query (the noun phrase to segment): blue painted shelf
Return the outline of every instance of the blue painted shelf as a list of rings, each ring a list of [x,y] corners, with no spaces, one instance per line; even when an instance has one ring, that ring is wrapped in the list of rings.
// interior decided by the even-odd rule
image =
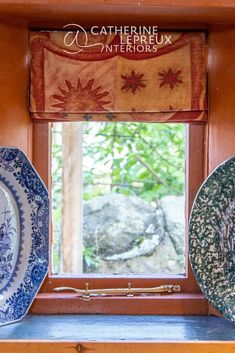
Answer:
[[[28,315],[22,321],[12,324],[0,327],[0,340],[37,340],[74,341],[95,341],[99,342],[108,341],[165,341],[229,341],[235,341],[235,325],[223,318],[203,316],[160,316],[152,315],[140,316],[118,315]]]

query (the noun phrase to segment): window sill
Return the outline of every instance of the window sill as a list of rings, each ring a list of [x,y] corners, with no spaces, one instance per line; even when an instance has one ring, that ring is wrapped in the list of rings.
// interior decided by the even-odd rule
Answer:
[[[73,293],[39,293],[35,299],[30,311],[33,314],[105,314],[150,315],[208,315],[208,302],[202,294],[186,294],[186,293],[166,295],[146,296],[124,297],[92,297],[89,301],[82,298]]]
[[[169,316],[153,315],[149,316],[139,315],[132,316],[126,315],[27,315],[23,320],[12,324],[1,327],[0,334],[0,341],[4,339],[13,340],[20,340],[67,341],[94,341],[98,342],[117,341],[136,341],[140,342],[145,341],[173,342],[178,341],[235,341],[235,326],[226,319],[212,316]]]
[[[151,353],[189,353],[187,352],[196,353],[200,352],[205,353],[230,353],[234,352],[235,331],[233,324],[226,320],[221,318],[206,316],[159,316],[153,315],[149,316],[107,315],[29,315],[24,319],[17,323],[1,327],[0,334],[0,351],[6,353],[14,352],[21,353],[32,353],[36,352],[50,353],[55,352],[66,353],[74,353],[91,351],[95,353],[125,353],[129,352],[136,353],[146,352]]]

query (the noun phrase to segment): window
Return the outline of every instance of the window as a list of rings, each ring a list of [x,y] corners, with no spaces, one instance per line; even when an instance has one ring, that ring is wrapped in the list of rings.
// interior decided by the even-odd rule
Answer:
[[[51,190],[52,204],[53,246],[51,255],[52,259],[52,273],[63,274],[69,273],[80,274],[130,275],[171,274],[185,274],[185,147],[186,133],[184,124],[168,124],[113,122],[69,122],[65,124],[55,122],[52,127],[51,168],[52,186]]]
[[[96,249],[86,249],[84,254],[81,240],[76,244],[78,253],[77,261],[79,265],[77,269],[65,271],[57,266],[64,266],[58,260],[58,240],[62,239],[57,236],[57,245],[54,239],[54,259],[53,256],[51,270],[39,296],[33,307],[33,312],[68,312],[95,313],[163,313],[206,313],[207,305],[199,290],[189,265],[187,253],[187,235],[186,237],[186,253],[185,260],[181,258],[181,271],[170,271],[165,269],[158,274],[155,273],[153,268],[147,271],[139,272],[121,270],[117,275],[114,270],[110,271],[97,271],[97,263],[99,254],[95,253]],[[81,226],[81,219],[84,214],[81,207],[82,198],[94,199],[97,193],[99,198],[109,195],[111,186],[115,190],[114,194],[128,199],[132,196],[129,194],[135,190],[135,197],[139,198],[140,194],[144,195],[143,184],[139,179],[131,180],[127,174],[124,179],[115,180],[115,185],[110,185],[110,159],[106,161],[106,170],[96,160],[87,158],[89,153],[93,154],[96,147],[91,146],[91,141],[101,142],[104,148],[104,138],[110,139],[114,134],[109,133],[115,128],[115,124],[109,123],[106,130],[105,124],[98,123],[94,126],[91,122],[83,124],[83,133],[81,129],[81,124],[75,123],[83,140],[83,161],[83,174],[88,173],[82,180],[81,167],[77,182],[80,187],[80,202],[77,226],[84,231]],[[69,124],[53,124],[40,122],[34,124],[34,162],[37,169],[52,192],[52,197],[55,198],[55,194],[60,195],[63,185],[55,185],[61,182],[61,177],[57,178],[62,171],[60,166],[56,165],[56,153],[60,153],[61,134],[70,129]],[[187,138],[181,140],[182,147],[186,143],[186,151],[185,178],[179,177],[180,186],[169,183],[168,178],[164,178],[170,192],[168,196],[177,196],[177,190],[183,190],[185,181],[186,189],[186,219],[187,219],[193,199],[203,179],[203,148],[204,132],[203,126],[192,124],[188,126],[179,124],[174,127],[182,132],[187,129]],[[123,297],[93,298],[87,302],[71,293],[64,293],[54,294],[53,289],[59,286],[71,286],[84,289],[88,282],[90,288],[104,288],[127,287],[129,282],[134,287],[147,287],[173,283],[181,285],[181,293],[164,296],[147,295],[133,298]],[[61,225],[55,224],[55,212],[62,212],[55,207],[56,200],[53,200],[54,207],[53,214],[54,220],[52,236],[56,237],[56,230],[61,234]],[[145,124],[145,129],[149,125],[151,130],[164,129],[164,124]],[[156,208],[157,201],[151,198],[147,192],[146,200]],[[165,197],[167,193],[165,185],[161,185],[160,193]],[[82,154],[82,143],[76,139],[80,157]],[[136,250],[143,240],[138,238],[132,249]],[[125,157],[116,154],[114,159],[119,159],[119,167]],[[89,175],[89,171],[93,163],[97,164],[93,171],[93,175]],[[72,151],[63,151],[67,156],[66,164]],[[165,124],[165,130],[173,131],[173,123],[170,128]],[[99,179],[96,175],[88,184],[88,180],[95,174],[100,174]],[[120,169],[122,173],[126,172],[123,163]],[[135,147],[135,159],[140,157]],[[105,186],[100,194],[100,182]],[[174,187],[175,194],[169,189],[169,185]],[[119,149],[125,143],[120,141]],[[107,159],[107,155],[103,157],[103,162]],[[187,234],[187,221],[186,222],[185,233]],[[51,150],[53,155],[51,166]],[[93,185],[94,178],[98,182]],[[108,137],[99,132],[105,132]],[[128,188],[126,189],[126,181],[128,181]],[[87,264],[91,261],[90,269]],[[117,140],[115,145],[118,151]],[[134,176],[138,175],[135,169]],[[177,168],[179,175],[181,169]],[[124,250],[121,254],[129,252]],[[134,130],[134,122],[131,126]],[[82,264],[86,271],[82,270]],[[83,188],[83,197],[81,193]]]

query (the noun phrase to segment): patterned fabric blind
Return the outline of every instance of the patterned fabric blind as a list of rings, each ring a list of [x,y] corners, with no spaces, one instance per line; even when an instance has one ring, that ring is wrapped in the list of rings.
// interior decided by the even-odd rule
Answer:
[[[156,121],[189,122],[206,120],[206,75],[205,66],[206,48],[205,35],[201,32],[167,32],[158,34],[156,43],[133,44],[128,37],[113,34],[93,36],[90,32],[84,40],[83,34],[76,37],[76,41],[68,47],[65,40],[67,33],[58,31],[50,32],[32,32],[30,37],[31,49],[31,78],[30,109],[33,119],[65,121],[93,120],[104,121],[110,120],[125,121]],[[85,39],[90,43],[86,48],[82,48]],[[170,42],[165,40],[163,38],[170,38]]]

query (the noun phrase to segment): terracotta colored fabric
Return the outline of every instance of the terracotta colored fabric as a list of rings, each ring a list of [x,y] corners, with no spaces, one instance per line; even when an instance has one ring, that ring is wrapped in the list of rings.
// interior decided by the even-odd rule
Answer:
[[[31,84],[30,107],[33,118],[54,121],[96,120],[103,121],[107,120],[126,121],[172,121],[177,122],[206,121],[206,91],[205,50],[206,46],[204,34],[199,32],[185,33],[171,33],[171,44],[160,44],[156,51],[135,52],[136,46],[127,47],[128,43],[118,35],[98,36],[97,41],[108,47],[105,51],[101,51],[99,46],[89,47],[77,53],[75,45],[68,49],[63,43],[65,32],[31,32]],[[94,38],[88,37],[90,43],[94,43]],[[80,37],[81,44],[84,38]]]

